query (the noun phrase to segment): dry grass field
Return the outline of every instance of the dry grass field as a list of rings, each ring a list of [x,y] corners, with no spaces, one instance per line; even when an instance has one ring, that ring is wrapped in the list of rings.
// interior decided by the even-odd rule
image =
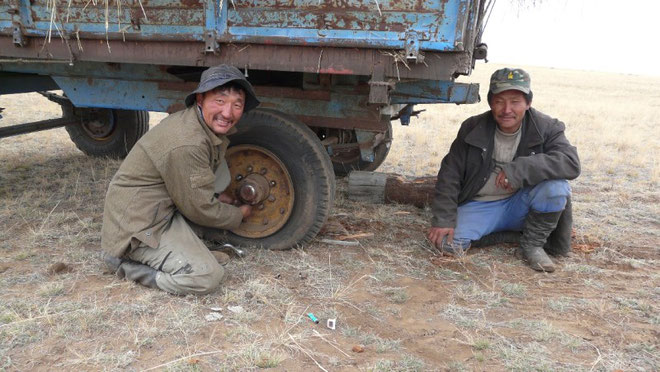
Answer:
[[[352,371],[655,371],[660,370],[660,271],[654,266],[660,263],[660,168],[660,78],[536,68],[530,67],[535,107],[566,122],[568,138],[578,147],[583,166],[582,175],[573,182],[576,250],[572,257],[556,260],[559,270],[552,274],[535,272],[513,257],[514,246],[498,246],[472,251],[460,260],[438,257],[424,239],[431,212],[404,205],[364,205],[346,200],[346,180],[338,180],[336,208],[318,240],[303,249],[282,252],[251,250],[245,259],[234,259],[227,265],[228,281],[217,292],[204,296],[177,297],[119,280],[103,270],[99,261],[100,233],[105,192],[119,161],[89,158],[76,150],[63,128],[0,140],[0,370],[166,370],[170,371],[303,370]],[[408,127],[395,126],[392,150],[381,170],[417,176],[434,175],[462,120],[487,109],[486,102],[469,106],[433,105]],[[34,94],[0,96],[0,107],[6,108],[0,126],[58,116],[58,107]],[[361,233],[374,233],[350,247],[323,244],[319,239]],[[501,66],[480,64],[468,81],[481,82],[484,98],[490,73]],[[337,318],[335,331],[323,326],[327,318]],[[312,311],[322,322],[317,326],[304,315]],[[215,307],[222,308],[212,321],[206,319]],[[152,126],[164,116],[152,114]]]

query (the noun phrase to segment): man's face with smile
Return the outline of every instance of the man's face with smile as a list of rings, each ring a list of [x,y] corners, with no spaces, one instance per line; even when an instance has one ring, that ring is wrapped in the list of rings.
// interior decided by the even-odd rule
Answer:
[[[237,124],[241,117],[244,109],[245,99],[245,94],[242,90],[232,89],[217,89],[202,93],[196,95],[197,105],[201,107],[202,115],[207,126],[217,135],[225,135],[233,127]]]

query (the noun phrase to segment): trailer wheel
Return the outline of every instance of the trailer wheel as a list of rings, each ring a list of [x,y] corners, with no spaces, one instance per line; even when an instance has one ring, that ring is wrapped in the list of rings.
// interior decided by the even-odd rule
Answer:
[[[374,149],[374,162],[368,162],[361,159],[359,148],[356,147],[350,151],[341,153],[331,156],[334,172],[338,176],[345,176],[353,170],[374,171],[383,163],[389,153],[392,134],[392,124],[388,121],[388,128],[385,134],[386,140],[378,145]],[[357,143],[355,132],[351,131],[352,134],[350,143]]]
[[[115,158],[124,158],[135,144],[149,129],[149,113],[145,111],[123,110],[92,108],[75,108],[70,115],[75,115],[78,119],[78,124],[65,126],[71,139],[81,151],[90,156],[105,156]]]
[[[237,128],[238,132],[230,137],[231,145],[227,152],[227,160],[232,178],[228,190],[240,198],[246,196],[240,193],[248,189],[247,196],[254,199],[252,213],[237,229],[227,234],[226,239],[231,243],[242,246],[255,246],[278,250],[283,250],[302,245],[313,239],[327,219],[334,201],[335,181],[330,159],[316,136],[307,126],[280,112],[266,109],[258,109],[245,114]]]

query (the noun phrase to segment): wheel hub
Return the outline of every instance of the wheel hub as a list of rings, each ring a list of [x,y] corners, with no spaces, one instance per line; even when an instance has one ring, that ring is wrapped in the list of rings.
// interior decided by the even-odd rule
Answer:
[[[261,147],[252,145],[237,145],[228,149],[226,157],[232,179],[227,189],[238,200],[253,207],[251,215],[245,219],[239,227],[231,231],[237,235],[250,238],[262,238],[274,234],[286,224],[292,212],[294,201],[294,192],[291,178],[286,168],[273,153]]]
[[[81,124],[85,132],[92,138],[99,140],[105,139],[111,135],[115,128],[114,118],[111,110],[106,110],[96,111],[96,110],[89,115],[84,116]]]

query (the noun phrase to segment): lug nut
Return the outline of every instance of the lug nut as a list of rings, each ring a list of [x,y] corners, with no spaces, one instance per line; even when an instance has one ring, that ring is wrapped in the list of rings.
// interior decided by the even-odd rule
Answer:
[[[269,221],[267,218],[264,218],[263,221],[263,225],[268,225]]]
[[[248,166],[247,169],[248,172],[252,172],[253,171],[253,167],[252,166]]]
[[[285,213],[285,209],[284,208],[280,208],[279,212],[281,213],[279,214],[284,214]]]
[[[269,185],[272,187],[276,186],[276,182],[274,181],[270,181]]]
[[[260,210],[263,210],[264,209],[264,205],[262,204],[260,204],[256,207]]]
[[[239,181],[244,177],[240,174],[239,174],[238,175],[237,174],[235,178],[238,182]]]
[[[267,169],[265,168],[261,168],[260,173],[260,174],[265,175],[267,173]]]
[[[277,199],[272,195],[269,195],[268,200],[268,201],[273,202]]]

